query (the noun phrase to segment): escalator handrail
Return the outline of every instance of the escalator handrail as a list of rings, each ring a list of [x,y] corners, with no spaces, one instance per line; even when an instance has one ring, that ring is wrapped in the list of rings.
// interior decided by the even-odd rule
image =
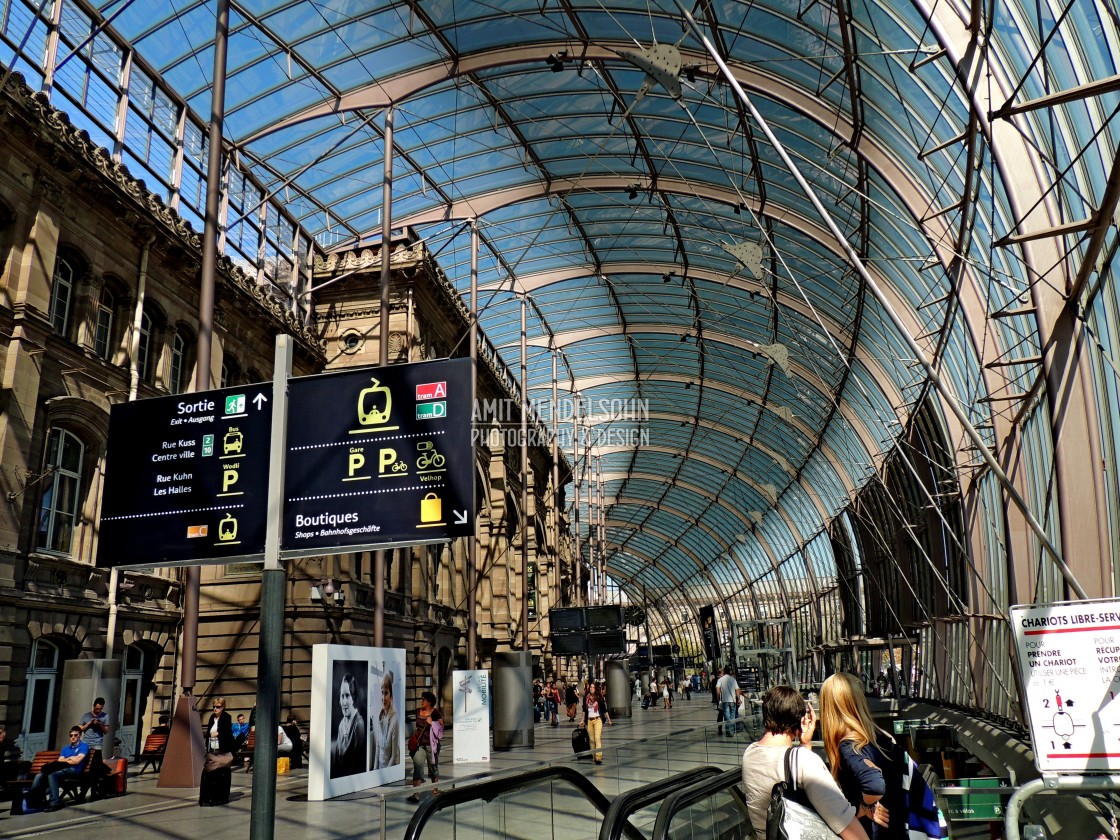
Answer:
[[[746,810],[747,804],[736,784],[742,780],[742,768],[734,768],[703,779],[694,784],[679,790],[667,797],[658,811],[651,840],[668,840],[671,823],[676,813],[724,789],[731,788],[735,797],[739,800]]]
[[[624,826],[628,824],[632,814],[651,804],[661,801],[667,795],[681,788],[691,785],[704,778],[721,772],[720,768],[711,765],[697,767],[679,774],[653,782],[619,795],[612,801],[599,833],[599,840],[619,840]]]
[[[551,780],[570,781],[601,814],[606,815],[612,803],[594,784],[591,780],[576,769],[565,765],[555,765],[512,775],[492,779],[443,791],[436,795],[422,800],[409,823],[402,840],[419,840],[423,830],[429,819],[442,809],[478,800],[490,801],[500,795]],[[645,836],[627,821],[622,829],[630,840],[646,840]]]

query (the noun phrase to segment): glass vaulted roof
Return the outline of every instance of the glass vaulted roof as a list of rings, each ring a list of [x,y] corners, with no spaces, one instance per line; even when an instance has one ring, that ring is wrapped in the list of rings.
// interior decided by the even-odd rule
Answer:
[[[606,572],[625,592],[674,602],[771,586],[775,569],[794,555],[819,566],[820,535],[895,446],[929,384],[912,346],[916,342],[977,429],[990,427],[990,394],[1023,373],[1009,365],[996,383],[983,361],[1011,349],[1020,357],[1038,355],[1036,332],[1019,317],[985,318],[1012,305],[1031,279],[1030,257],[1000,239],[1028,228],[1041,191],[1072,220],[1094,215],[1116,150],[1116,89],[1014,117],[1014,131],[1063,174],[1052,184],[1024,186],[1022,162],[992,137],[1008,125],[998,108],[1114,75],[1114,22],[1103,3],[1011,0],[940,3],[923,0],[726,0],[678,5],[672,0],[316,0],[235,0],[230,15],[225,134],[233,162],[323,250],[344,249],[380,235],[387,116],[393,121],[392,224],[414,228],[464,297],[469,289],[471,218],[480,230],[481,325],[511,367],[520,363],[518,294],[529,295],[530,397],[540,402],[551,396],[551,349],[558,353],[559,389],[584,407],[586,447],[574,453],[577,483],[567,494],[584,532],[600,511],[588,504],[591,476],[602,477]],[[101,1],[89,6],[65,1],[61,21],[75,47],[98,23],[135,54],[134,70],[164,83],[202,119],[210,112],[216,4],[189,0]]]

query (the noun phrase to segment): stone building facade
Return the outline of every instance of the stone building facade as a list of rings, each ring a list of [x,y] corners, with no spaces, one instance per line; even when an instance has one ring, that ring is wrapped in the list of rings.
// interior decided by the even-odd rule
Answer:
[[[108,570],[96,567],[98,517],[110,406],[130,399],[189,392],[195,382],[201,240],[197,232],[14,74],[0,93],[0,606],[0,723],[30,751],[52,743],[67,659],[120,658],[124,669],[119,732],[124,753],[133,753],[159,715],[170,711],[176,693],[182,626],[181,570],[123,571],[114,600]],[[356,262],[360,271],[297,304],[313,279],[310,264],[287,278],[256,277],[224,258],[220,260],[210,378],[213,388],[270,379],[275,336],[282,332],[295,337],[295,375],[377,362],[379,248],[318,258],[313,282],[325,282]],[[465,539],[452,545],[390,551],[385,643],[409,649],[410,692],[444,685],[465,651]],[[305,716],[309,704],[311,645],[318,642],[371,643],[372,611],[371,556],[355,554],[293,561],[289,564],[282,708]],[[519,565],[513,564],[522,537],[516,510],[521,480],[516,452],[478,446],[479,563],[487,571],[480,595],[480,654],[522,643],[512,604],[522,593]],[[233,710],[251,708],[256,690],[259,566],[204,567],[196,698],[226,694]],[[466,354],[467,312],[422,246],[401,242],[393,249],[392,362]],[[530,554],[539,569],[541,615],[559,596],[560,567],[570,563],[559,495],[550,452],[538,446],[530,456]],[[487,357],[478,367],[479,393],[515,400],[514,381],[495,358]],[[327,579],[343,598],[311,601],[310,588]],[[116,612],[116,638],[106,638],[112,601]],[[530,628],[530,643],[540,649],[542,623]]]

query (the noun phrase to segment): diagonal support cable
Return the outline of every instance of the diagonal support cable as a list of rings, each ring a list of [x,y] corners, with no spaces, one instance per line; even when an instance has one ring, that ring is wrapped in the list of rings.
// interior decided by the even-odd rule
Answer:
[[[841,246],[851,263],[922,367],[930,383],[939,393],[1018,509],[1048,554],[1052,557],[1072,591],[1081,599],[1088,599],[1087,595],[1049,536],[1028,507],[1027,503],[956,400],[955,396],[944,383],[924,351],[911,333],[819,198],[813,188],[809,185],[781,142],[685,6],[682,0],[674,0],[688,25],[715,62],[726,80],[742,101],[825,224]]]

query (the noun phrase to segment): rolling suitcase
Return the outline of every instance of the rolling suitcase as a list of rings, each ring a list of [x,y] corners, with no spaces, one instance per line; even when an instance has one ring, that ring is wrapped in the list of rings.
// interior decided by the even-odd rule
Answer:
[[[224,805],[229,802],[231,785],[231,771],[229,767],[202,773],[199,789],[199,806],[211,806]]]
[[[572,749],[576,753],[586,752],[590,750],[590,741],[588,733],[585,727],[580,726],[572,732]]]
[[[127,760],[122,757],[114,757],[105,761],[105,765],[109,773],[100,781],[100,796],[111,797],[125,795],[127,786]]]

